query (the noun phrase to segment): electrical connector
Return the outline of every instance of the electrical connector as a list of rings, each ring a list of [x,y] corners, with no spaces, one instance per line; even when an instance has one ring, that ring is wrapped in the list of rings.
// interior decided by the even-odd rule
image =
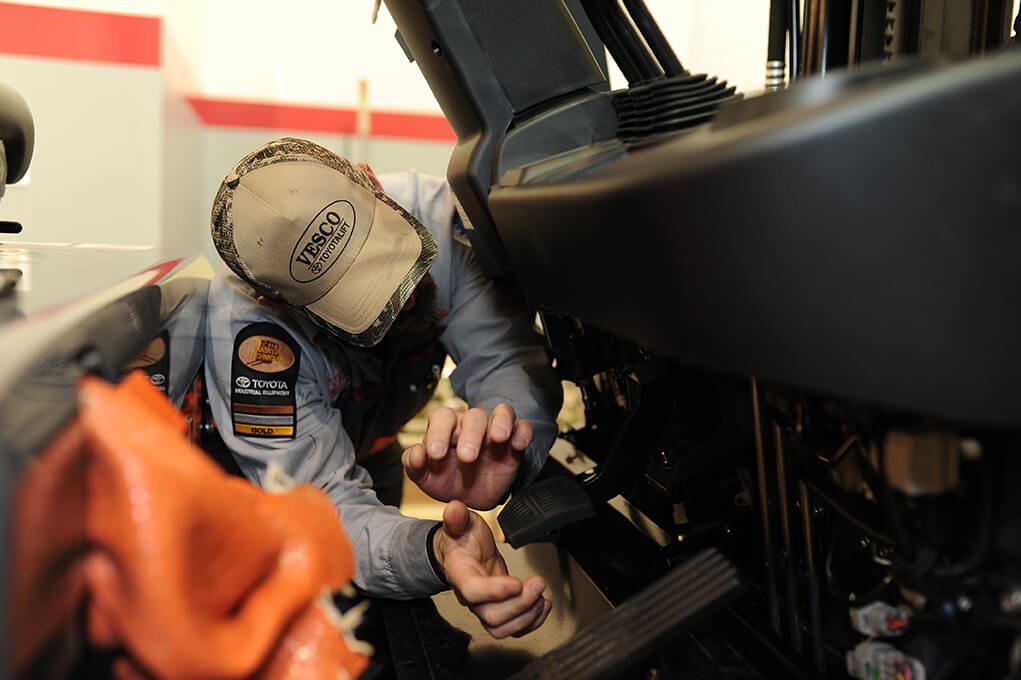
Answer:
[[[863,635],[874,637],[894,637],[902,635],[910,626],[911,610],[905,606],[896,607],[881,601],[875,601],[863,607],[850,609],[850,615],[852,628]]]
[[[867,640],[860,643],[846,655],[847,671],[850,676],[864,680],[925,680],[925,667],[916,659],[906,655],[889,643]]]

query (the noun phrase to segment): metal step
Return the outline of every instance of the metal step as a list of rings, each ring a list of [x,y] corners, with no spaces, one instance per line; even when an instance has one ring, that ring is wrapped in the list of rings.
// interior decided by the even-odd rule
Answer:
[[[664,645],[674,640],[734,600],[740,593],[743,583],[735,567],[713,547],[696,554],[602,618],[580,632],[566,643],[530,664],[513,676],[512,680],[538,679],[545,680],[584,680],[590,678],[613,678],[639,664]]]

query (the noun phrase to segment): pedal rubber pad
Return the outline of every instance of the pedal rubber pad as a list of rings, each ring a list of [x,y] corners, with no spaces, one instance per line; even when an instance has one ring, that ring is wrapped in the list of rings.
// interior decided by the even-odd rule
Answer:
[[[550,539],[555,532],[566,525],[595,516],[595,512],[590,498],[573,478],[565,475],[540,480],[516,492],[498,515],[498,521],[508,542],[515,548],[531,543]]]

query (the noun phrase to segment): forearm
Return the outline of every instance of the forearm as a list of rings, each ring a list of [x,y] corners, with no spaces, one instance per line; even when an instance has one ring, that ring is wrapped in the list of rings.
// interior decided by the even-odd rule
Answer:
[[[457,366],[451,377],[452,388],[472,407],[478,407],[490,412],[500,402],[514,407],[516,418],[530,420],[536,435],[525,454],[520,479],[530,480],[536,475],[544,463],[557,431],[556,420],[563,398],[561,385],[544,347],[543,337],[533,328],[533,312],[515,296],[499,289],[491,282],[470,278],[471,283],[459,297],[459,303],[451,312],[448,329],[443,338]]]
[[[374,506],[370,511],[364,506],[343,503],[340,514],[346,531],[355,548],[358,564],[354,582],[359,589],[371,595],[399,599],[425,597],[445,589],[447,585],[435,572],[430,562],[428,541],[435,522],[408,518],[389,506]]]

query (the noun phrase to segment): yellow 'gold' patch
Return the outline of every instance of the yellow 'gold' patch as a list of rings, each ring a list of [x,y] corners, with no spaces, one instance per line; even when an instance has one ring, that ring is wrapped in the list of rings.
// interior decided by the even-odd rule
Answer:
[[[271,426],[234,423],[234,430],[236,434],[269,436],[278,437],[292,437],[294,434],[294,426]]]

